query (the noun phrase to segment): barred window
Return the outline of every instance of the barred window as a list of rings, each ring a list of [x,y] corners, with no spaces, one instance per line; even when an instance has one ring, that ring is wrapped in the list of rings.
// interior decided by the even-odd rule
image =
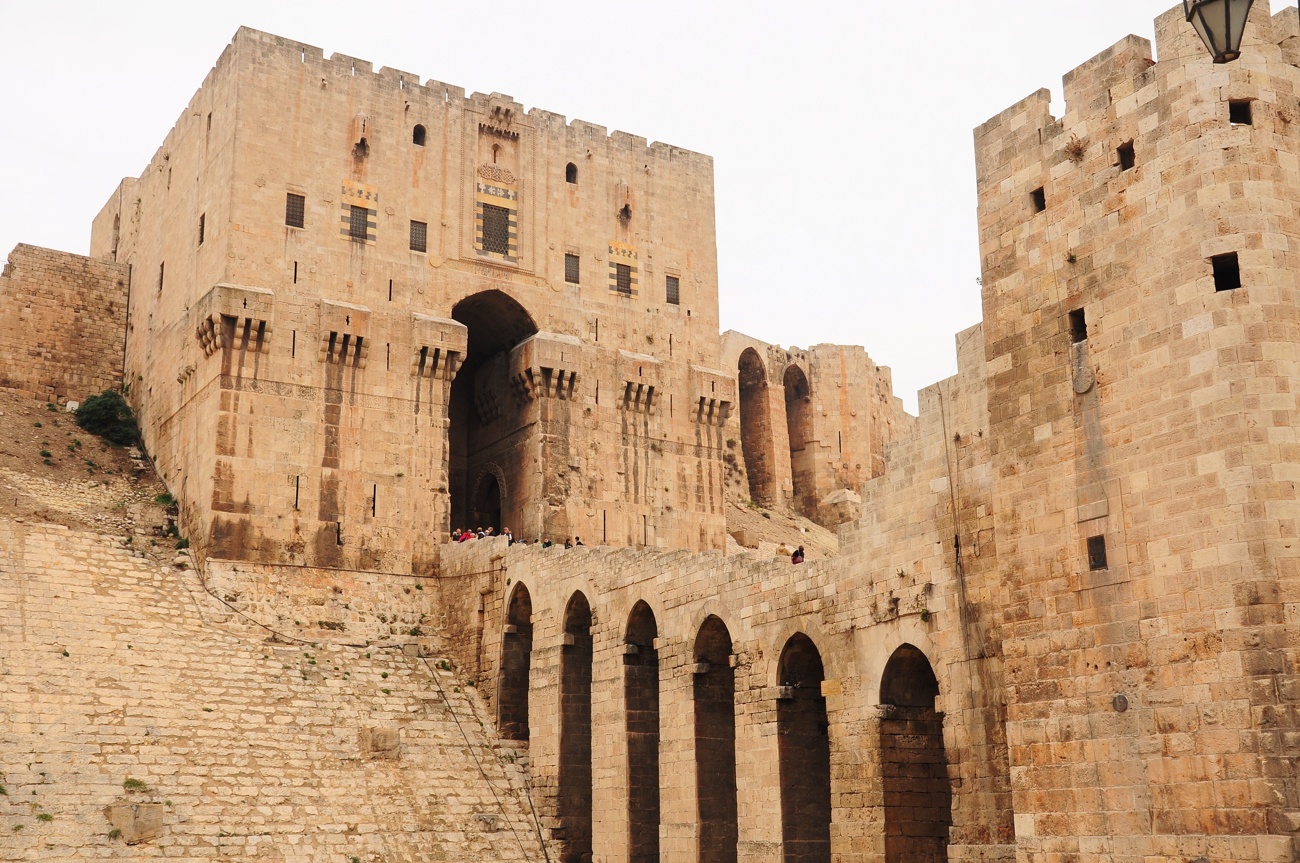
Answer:
[[[412,220],[410,223],[410,250],[420,252],[427,252],[427,223],[420,221]]]
[[[670,275],[666,277],[666,301],[670,304],[680,304],[679,277]]]
[[[366,207],[350,206],[349,233],[349,237],[354,240],[366,241],[367,237],[367,233],[368,211]]]
[[[304,227],[305,205],[305,196],[292,193],[288,193],[286,197],[286,208],[285,225],[292,227],[300,228]]]
[[[578,255],[570,254],[565,254],[565,281],[569,283],[576,284],[580,283],[580,259]]]
[[[618,292],[627,295],[631,295],[631,266],[624,264],[616,264],[616,283]]]
[[[509,255],[509,209],[489,204],[483,204],[483,225],[482,246],[485,251],[505,255]]]

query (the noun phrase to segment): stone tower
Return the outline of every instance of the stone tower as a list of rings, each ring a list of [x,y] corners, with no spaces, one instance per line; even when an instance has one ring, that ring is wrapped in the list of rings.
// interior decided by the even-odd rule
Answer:
[[[997,559],[984,573],[998,585],[1018,860],[1293,860],[1291,838],[1300,821],[1296,746],[1298,558],[1295,449],[1300,232],[1294,213],[1300,200],[1300,24],[1295,7],[1271,17],[1267,1],[1255,2],[1240,61],[1213,66],[1177,8],[1157,20],[1157,64],[1148,41],[1131,36],[1065,76],[1065,115],[1052,118],[1047,90],[1035,93],[976,130],[977,165]]]

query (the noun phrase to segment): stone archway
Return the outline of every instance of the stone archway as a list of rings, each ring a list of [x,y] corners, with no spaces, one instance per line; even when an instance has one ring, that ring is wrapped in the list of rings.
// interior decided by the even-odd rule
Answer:
[[[784,863],[830,863],[830,834],[831,812],[829,728],[825,699],[821,691],[824,669],[819,651],[807,635],[796,633],[786,642],[778,666],[778,684],[777,721],[783,851]]]
[[[517,583],[511,595],[506,618],[506,630],[503,635],[501,664],[497,697],[498,727],[500,736],[506,739],[525,741],[529,739],[529,680],[531,665],[532,635],[532,603],[529,591],[523,583]]]
[[[952,791],[948,776],[943,740],[943,716],[934,709],[939,690],[937,679],[926,655],[912,644],[904,644],[893,653],[882,675],[880,697],[884,712],[880,726],[880,758],[883,789],[886,863],[945,863],[951,823]]]
[[[658,632],[654,613],[647,603],[638,600],[629,617],[624,652],[624,683],[628,771],[628,863],[659,863],[660,795],[659,774],[660,722],[658,654],[655,645]]]
[[[736,863],[738,856],[738,814],[736,768],[735,672],[730,663],[733,646],[729,630],[720,618],[711,614],[701,626],[696,638],[694,651],[696,666],[693,680],[696,769],[699,827],[699,863]]]
[[[593,786],[592,781],[592,731],[591,726],[593,645],[591,633],[592,611],[585,594],[576,591],[570,599],[564,615],[564,641],[561,649],[559,706],[560,741],[557,809],[562,831],[562,863],[591,863],[593,846],[592,833]]]
[[[738,376],[740,411],[739,417],[742,455],[751,499],[758,504],[770,506],[775,503],[777,486],[767,372],[766,365],[754,348],[747,348],[740,356],[738,363]]]
[[[807,517],[814,518],[817,512],[818,497],[816,487],[816,443],[814,439],[812,402],[809,382],[803,370],[798,365],[792,364],[786,368],[783,376],[786,416],[790,453],[793,505],[794,510]]]

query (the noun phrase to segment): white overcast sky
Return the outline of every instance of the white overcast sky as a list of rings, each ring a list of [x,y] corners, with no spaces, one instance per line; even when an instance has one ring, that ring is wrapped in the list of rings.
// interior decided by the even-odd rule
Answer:
[[[826,342],[863,345],[876,362],[892,367],[896,393],[915,412],[916,390],[955,372],[954,333],[980,320],[972,129],[1041,86],[1051,88],[1059,106],[1061,75],[1130,33],[1153,39],[1152,18],[1174,5],[1172,0],[857,0],[853,2],[516,2],[222,0],[218,2],[79,2],[0,0],[0,162],[6,174],[0,196],[0,257],[20,241],[85,254],[91,219],[122,177],[138,175],[240,24],[371,61],[482,92],[505,92],[522,103],[710,154],[715,160],[722,326],[791,347]]]

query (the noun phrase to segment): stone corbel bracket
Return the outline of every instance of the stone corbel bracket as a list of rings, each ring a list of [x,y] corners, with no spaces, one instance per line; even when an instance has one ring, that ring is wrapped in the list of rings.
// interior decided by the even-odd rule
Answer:
[[[322,300],[320,310],[320,341],[319,359],[321,363],[350,365],[365,369],[369,351],[368,339],[370,310],[366,307],[335,301]]]
[[[467,328],[459,322],[416,313],[412,317],[412,338],[413,352],[411,364],[411,375],[415,377],[437,379],[452,382],[463,363],[467,347]]]
[[[694,419],[697,423],[721,427],[727,422],[736,401],[737,384],[735,376],[718,370],[691,366],[690,370]]]
[[[619,365],[624,384],[624,391],[619,403],[619,409],[628,411],[653,415],[662,389],[662,369],[660,361],[655,357],[619,350]]]
[[[194,304],[192,312],[196,319],[196,337],[206,357],[210,357],[219,350],[230,346],[253,352],[265,351],[272,331],[274,304],[274,293],[267,289],[223,283],[218,283]]]
[[[578,379],[577,369],[582,351],[578,337],[549,333],[537,333],[515,347],[510,354],[510,379],[520,406],[540,398],[572,400],[576,394]]]

